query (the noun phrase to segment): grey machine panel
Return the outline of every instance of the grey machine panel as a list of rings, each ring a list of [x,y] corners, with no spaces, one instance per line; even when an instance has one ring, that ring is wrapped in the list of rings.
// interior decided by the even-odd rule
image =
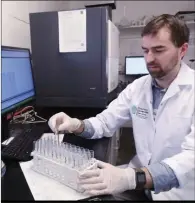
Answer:
[[[58,12],[52,12],[34,13],[30,14],[30,22],[31,44],[32,49],[33,71],[35,83],[36,95],[36,104],[39,106],[76,107],[105,107],[108,103],[107,80],[106,69],[107,47],[107,21],[109,17],[107,7],[94,7],[90,8],[86,8],[86,14],[87,26],[86,30],[87,38],[87,52],[59,53],[58,15]]]

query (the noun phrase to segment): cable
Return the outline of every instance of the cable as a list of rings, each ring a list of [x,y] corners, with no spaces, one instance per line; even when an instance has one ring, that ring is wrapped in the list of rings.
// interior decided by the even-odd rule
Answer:
[[[18,111],[15,112],[14,115],[15,116],[22,113],[24,111],[30,108],[32,108],[34,111],[34,107],[32,106],[26,106],[28,107],[24,107],[22,110]]]
[[[17,112],[17,114],[13,116],[12,120],[9,122],[14,123],[20,123],[24,124],[31,123],[40,123],[47,122],[47,120],[42,117],[37,115],[37,112],[34,111],[34,107],[33,110],[28,111],[24,113],[21,112],[24,111],[24,109],[28,109],[26,108],[25,108],[20,111],[20,112]],[[40,120],[36,120],[37,117]]]
[[[42,119],[39,121],[35,121],[35,119],[31,121],[27,121],[24,123],[42,123],[47,122],[47,120],[43,118],[42,117],[37,115],[37,112],[35,112],[35,117],[40,118],[38,119]]]

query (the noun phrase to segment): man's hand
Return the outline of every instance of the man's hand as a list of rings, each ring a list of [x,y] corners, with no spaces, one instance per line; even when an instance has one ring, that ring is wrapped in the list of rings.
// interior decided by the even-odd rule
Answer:
[[[98,169],[87,170],[79,175],[79,183],[81,186],[81,188],[85,190],[84,194],[88,194],[94,196],[99,195],[110,194],[114,194],[123,192],[127,190],[135,189],[136,187],[135,173],[134,169],[130,168],[126,168],[124,169],[116,167],[110,164],[99,161],[98,162]]]
[[[62,112],[61,112],[52,116],[49,120],[48,124],[52,131],[55,133],[59,131],[67,131],[71,133],[80,133],[84,130],[84,126],[82,125],[82,121],[81,121],[76,118],[72,118],[70,117],[66,114]]]

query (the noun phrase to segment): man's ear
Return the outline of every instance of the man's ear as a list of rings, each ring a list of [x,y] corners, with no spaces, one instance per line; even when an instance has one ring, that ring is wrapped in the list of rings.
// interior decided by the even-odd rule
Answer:
[[[183,59],[188,49],[188,43],[184,43],[181,47],[180,51],[181,57],[181,59]]]

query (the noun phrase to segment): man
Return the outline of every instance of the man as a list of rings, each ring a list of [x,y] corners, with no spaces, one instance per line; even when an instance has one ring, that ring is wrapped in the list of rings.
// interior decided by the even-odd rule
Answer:
[[[142,32],[142,47],[148,70],[150,74],[139,79],[128,85],[125,90],[121,92],[117,99],[110,103],[106,110],[94,117],[81,121],[75,118],[71,118],[64,113],[59,113],[51,117],[49,121],[50,128],[54,131],[61,131],[65,130],[89,139],[100,138],[104,136],[109,137],[128,120],[132,120],[133,129],[137,155],[132,160],[127,168],[119,168],[103,162],[99,162],[99,169],[87,171],[79,176],[80,184],[84,188],[85,192],[91,195],[112,194],[134,189],[139,187],[152,190],[152,196],[153,200],[161,199],[164,200],[194,200],[195,159],[194,154],[194,116],[195,112],[194,99],[194,71],[187,66],[182,60],[188,50],[189,31],[184,22],[171,15],[165,14],[152,19],[145,27]],[[137,180],[138,176],[142,180]]]

